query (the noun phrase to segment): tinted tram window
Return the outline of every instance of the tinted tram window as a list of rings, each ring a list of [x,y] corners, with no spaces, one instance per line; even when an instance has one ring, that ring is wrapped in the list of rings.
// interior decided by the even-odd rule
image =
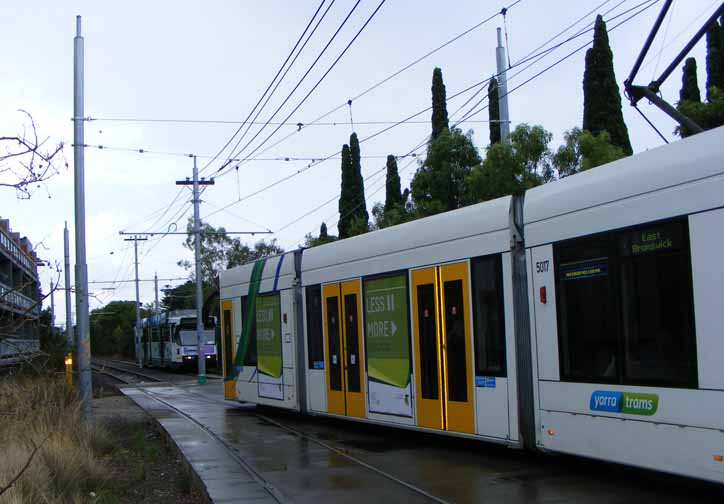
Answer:
[[[329,361],[330,388],[333,390],[342,390],[342,378],[341,374],[342,368],[342,360],[340,344],[340,330],[338,314],[339,310],[338,297],[328,297],[326,301],[326,307],[328,335]]]
[[[446,361],[448,381],[448,400],[467,402],[467,388],[466,365],[463,287],[461,280],[445,281],[443,286],[444,298],[446,341]]]
[[[311,286],[306,288],[306,302],[308,357],[308,367],[311,369],[324,369],[324,363],[323,331],[322,322],[322,305],[321,288],[318,284],[317,286]]]
[[[357,298],[357,294],[349,294],[344,296],[345,331],[348,375],[347,373],[348,385],[348,391],[353,392],[360,392],[360,374],[358,330]]]
[[[474,318],[476,376],[506,376],[506,355],[504,309],[501,254],[478,258],[472,261],[473,314]]]
[[[420,337],[421,383],[421,394],[423,399],[438,399],[439,395],[438,384],[438,353],[436,327],[436,316],[434,288],[433,284],[418,285],[417,290],[418,312],[418,324]]]
[[[691,266],[686,219],[656,223],[564,242],[556,245],[557,294],[561,378],[568,381],[592,381],[639,385],[662,385],[678,387],[696,387],[697,376]]]
[[[685,220],[661,225],[642,228],[621,234],[619,241],[621,246],[621,282],[622,328],[624,344],[624,381],[628,383],[658,383],[679,386],[695,385],[697,381],[695,338],[693,314],[692,286],[687,226]]]
[[[243,363],[244,366],[257,366],[257,353],[256,330],[256,321],[254,317],[249,337],[249,341]],[[242,327],[241,331],[243,335],[243,329],[246,323],[248,312],[248,296],[243,296],[241,299],[242,321]]]

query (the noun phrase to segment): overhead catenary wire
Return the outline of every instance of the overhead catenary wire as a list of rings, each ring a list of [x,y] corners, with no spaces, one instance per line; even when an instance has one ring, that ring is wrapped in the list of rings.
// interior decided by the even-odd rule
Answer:
[[[259,99],[256,105],[249,113],[246,119],[249,119],[274,83],[277,78],[296,49],[299,43],[303,38],[324,4],[325,4],[326,0],[322,0],[318,7],[294,46],[270,83],[265,91]],[[242,124],[237,131],[218,152],[216,157],[220,156],[223,152],[233,140],[243,126]],[[164,214],[169,210],[178,199],[183,192],[183,188],[181,188],[166,208]],[[214,161],[209,161],[208,165]],[[332,0],[332,4],[335,2]],[[158,222],[157,220],[154,224]]]
[[[266,98],[264,102],[258,109],[251,121],[256,121],[276,91],[283,80],[294,65],[298,58],[304,50],[318,28],[336,1],[332,0],[330,4],[307,37],[302,46],[296,54],[293,59]],[[325,51],[349,17],[359,4],[359,0],[340,27],[330,40],[326,46],[304,76],[299,81],[297,85],[291,93],[293,94],[296,89],[303,81]],[[231,152],[236,151],[238,147],[250,130],[252,125],[248,123],[246,129],[243,133],[237,140],[233,148],[231,148]],[[207,169],[211,162],[209,162],[202,168],[201,172]]]
[[[511,93],[547,72],[592,43],[591,40],[584,45],[579,47],[545,68],[517,86],[509,90],[507,94]],[[647,4],[643,8],[609,29],[609,33],[644,12],[658,2],[658,0],[653,0],[649,2],[643,2],[637,6]],[[339,195],[325,202],[311,211],[304,214],[304,218],[335,200]],[[453,127],[458,125],[467,120],[468,116],[479,113],[488,106],[470,113],[458,120]],[[289,226],[286,224],[278,229],[277,233]],[[347,213],[355,212],[360,205],[358,205]],[[380,189],[379,188],[364,199],[366,200]],[[295,223],[302,219],[296,218],[293,222]],[[647,118],[641,114],[645,119]]]
[[[377,14],[387,0],[381,0],[375,9],[344,48],[328,68],[314,85],[285,118],[282,122],[287,121],[305,102],[325,79],[362,33]],[[249,157],[259,150],[281,127],[277,126],[259,145],[250,152]],[[265,126],[262,126],[254,137],[231,157],[235,157],[241,154],[253,141],[261,132]],[[270,121],[281,108],[281,107],[270,117]],[[281,104],[283,106],[287,100]]]
[[[295,52],[299,44],[302,40],[319,13],[326,0],[322,0],[322,1],[307,24],[304,30],[280,67],[274,77],[260,97],[255,105],[246,117],[245,121],[250,119],[254,112],[264,99],[285,67],[289,60]],[[201,168],[200,173],[204,171],[207,167],[225,151],[242,129],[244,124],[242,123],[236,131],[220,150],[214,158]]]
[[[315,166],[332,158],[341,152],[337,150],[335,153],[311,163],[306,167],[283,177],[226,205],[222,208],[228,208],[268,190],[301,174]],[[524,71],[558,48],[591,30],[584,30],[561,42],[534,55],[526,57],[514,64],[512,68],[528,63],[531,63],[512,76],[511,79]],[[401,120],[396,123],[360,140],[360,144],[384,133],[432,109],[431,105]],[[448,97],[449,101],[477,87],[481,88],[491,80],[489,78],[478,82]],[[555,66],[592,43],[589,41],[548,68],[536,74],[533,78],[543,74]],[[486,109],[474,110],[483,100],[487,99],[487,95],[474,105],[459,123],[468,121],[474,115]],[[647,8],[659,1],[657,0],[646,0],[632,9],[648,4]],[[615,19],[633,10],[629,9],[611,18]],[[521,84],[525,86],[532,78]],[[519,87],[509,90],[508,94],[513,91]],[[219,210],[209,215],[210,216],[221,211]]]
[[[541,70],[513,88],[506,93],[506,96],[552,69],[587,47],[593,43],[589,41],[560,58],[550,65]],[[641,14],[656,4],[660,0],[650,0],[644,7],[619,23],[608,29],[609,33],[619,27]],[[480,113],[489,107],[487,105],[479,109],[473,110],[482,102],[482,98],[477,104],[473,106],[467,114],[465,114],[461,120],[466,120]],[[647,3],[648,2],[642,2],[639,6]]]
[[[501,13],[497,12],[490,16],[471,28],[444,43],[396,72],[363,91],[350,100],[355,100],[368,93],[387,82],[401,73],[412,67],[438,51],[483,25],[493,19]],[[349,100],[329,111],[316,119],[313,123],[321,120],[345,106]],[[281,139],[271,146],[269,148],[273,147],[284,141],[295,133],[293,131],[291,134]],[[522,1],[523,0],[516,0],[505,8],[510,9]],[[218,174],[221,170],[230,163],[224,163],[226,164],[216,171]],[[384,2],[384,0],[377,8],[373,14],[374,15]],[[256,148],[257,149],[267,141],[271,136]],[[230,156],[234,158],[238,156]],[[277,126],[276,132],[279,128]],[[300,127],[297,132],[301,130]],[[261,152],[267,152],[265,150]]]

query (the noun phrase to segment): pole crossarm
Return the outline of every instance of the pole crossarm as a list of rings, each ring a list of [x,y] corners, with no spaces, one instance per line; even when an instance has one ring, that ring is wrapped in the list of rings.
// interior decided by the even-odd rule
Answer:
[[[135,279],[128,279],[124,280],[109,280],[89,281],[88,284],[105,284],[128,283],[135,282]],[[174,278],[159,278],[158,281],[172,281],[189,280],[185,277],[176,277]],[[154,279],[138,279],[138,282],[154,282]]]
[[[213,234],[240,235],[270,234],[274,234],[274,232],[268,230],[266,231],[225,231],[221,232],[215,231],[204,231],[204,233]],[[152,237],[158,235],[187,235],[187,232],[140,232],[136,233],[130,232],[119,232],[120,235],[127,235],[148,236]],[[125,241],[132,241],[132,239],[125,239]]]

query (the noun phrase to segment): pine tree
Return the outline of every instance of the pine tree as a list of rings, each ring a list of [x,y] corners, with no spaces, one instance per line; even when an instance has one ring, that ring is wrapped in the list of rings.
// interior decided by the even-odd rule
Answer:
[[[711,100],[710,92],[710,88],[714,86],[724,91],[724,38],[722,34],[723,27],[716,21],[710,25],[706,35],[707,49],[706,63],[707,79],[706,85],[707,87],[707,101]]]
[[[442,132],[449,129],[448,117],[446,105],[446,92],[441,69],[436,67],[433,72],[432,87],[432,128],[431,141],[436,139]]]
[[[404,205],[403,195],[401,191],[401,186],[396,159],[394,155],[388,155],[386,164],[387,168],[386,179],[386,197],[384,207],[385,213],[396,207]]]
[[[691,57],[686,59],[683,69],[682,82],[682,87],[680,91],[680,101],[688,100],[689,101],[700,102],[701,100],[697,77],[697,66],[695,58]]]
[[[340,238],[346,238],[367,231],[369,220],[369,215],[366,209],[366,202],[364,192],[364,183],[361,171],[361,160],[359,142],[356,133],[352,133],[349,145],[345,144],[342,149],[342,179],[339,206],[340,219],[338,223],[339,234]]]
[[[594,136],[603,131],[608,131],[613,144],[621,147],[628,156],[633,152],[621,108],[621,98],[614,71],[612,52],[610,48],[606,26],[601,15],[597,15],[595,24],[593,46],[587,51],[585,59],[585,69],[583,82],[584,100],[583,129],[590,131]]]
[[[501,131],[499,105],[499,91],[497,79],[493,76],[490,80],[488,88],[488,101],[490,140],[490,145],[493,145],[501,141]]]

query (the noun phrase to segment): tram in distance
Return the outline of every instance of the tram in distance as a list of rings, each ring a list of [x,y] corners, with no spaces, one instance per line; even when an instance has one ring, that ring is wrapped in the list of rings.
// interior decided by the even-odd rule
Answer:
[[[164,312],[142,319],[141,358],[145,366],[153,366],[173,368],[180,368],[184,366],[196,366],[198,350],[196,328],[196,310],[175,310],[168,312]],[[202,350],[207,363],[211,366],[215,366],[217,361],[217,355],[215,336],[215,320],[212,316],[204,325]]]
[[[532,189],[520,196],[505,197],[305,250],[298,250],[220,273],[221,337],[226,398],[321,415],[483,440],[531,450],[566,453],[724,483],[724,337],[724,288],[724,128],[719,128]]]

